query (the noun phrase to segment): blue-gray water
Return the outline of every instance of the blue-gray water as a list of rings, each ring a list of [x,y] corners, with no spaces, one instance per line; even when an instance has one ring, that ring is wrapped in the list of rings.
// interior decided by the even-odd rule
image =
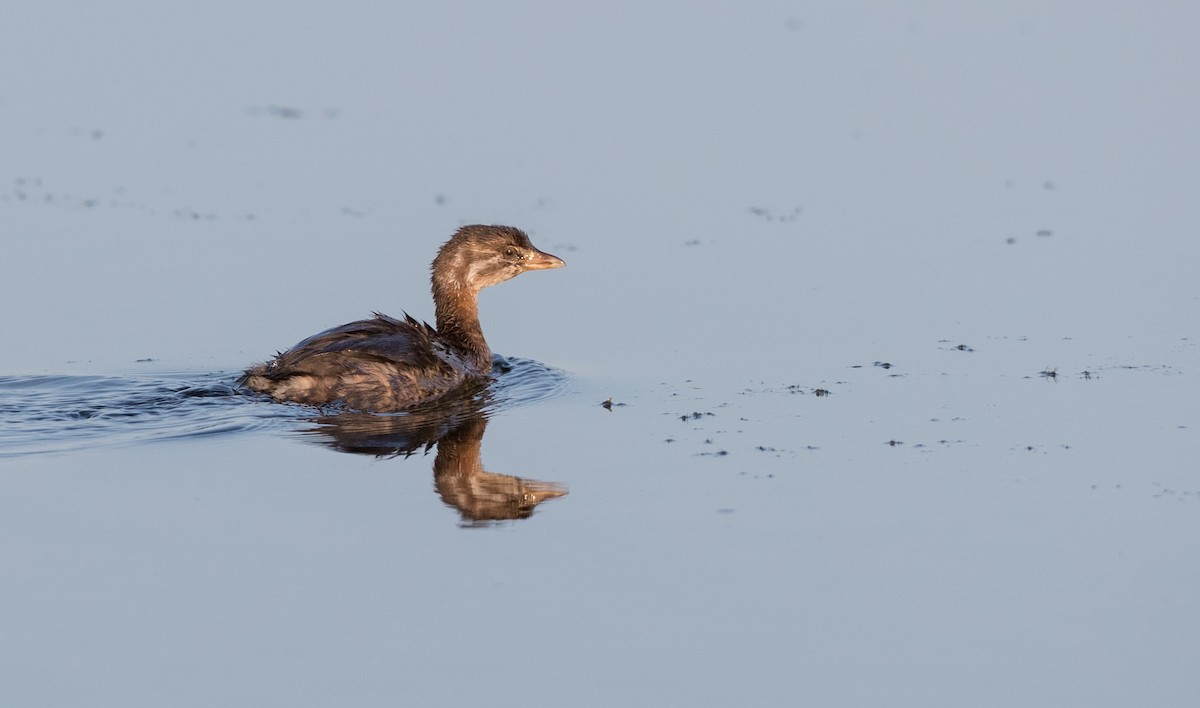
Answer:
[[[348,8],[262,3],[192,6],[24,4],[7,9],[0,31],[0,325],[0,705],[607,705],[1192,706],[1200,700],[1193,669],[1200,654],[1200,565],[1188,545],[1200,529],[1199,386],[1200,256],[1199,12],[1189,6],[1012,3],[999,7],[851,3],[825,8],[766,2],[725,7],[366,4]],[[568,267],[524,275],[481,295],[488,342],[516,365],[474,403],[440,418],[342,419],[235,393],[236,372],[316,331],[378,311],[431,319],[427,263],[460,223],[517,224]]]

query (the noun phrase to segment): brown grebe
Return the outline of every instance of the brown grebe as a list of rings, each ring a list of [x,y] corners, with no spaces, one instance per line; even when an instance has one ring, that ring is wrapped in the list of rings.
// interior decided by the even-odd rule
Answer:
[[[513,227],[474,225],[462,227],[442,246],[432,265],[432,288],[436,317],[436,329],[407,315],[401,320],[377,313],[373,319],[352,322],[307,338],[269,361],[246,370],[238,383],[252,390],[270,395],[273,399],[320,406],[337,403],[354,410],[382,412],[400,411],[434,400],[466,383],[487,376],[492,369],[492,354],[484,338],[478,317],[477,296],[482,288],[501,283],[525,271],[563,267],[563,260],[534,248],[525,232]]]

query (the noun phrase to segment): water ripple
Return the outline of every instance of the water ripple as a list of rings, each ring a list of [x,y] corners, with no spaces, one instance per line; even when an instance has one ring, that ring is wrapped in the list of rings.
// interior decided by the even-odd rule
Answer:
[[[265,429],[294,431],[313,419],[313,407],[276,403],[239,391],[235,384],[238,372],[180,372],[157,374],[153,377],[68,375],[0,376],[0,458],[87,449],[102,446],[132,445],[154,441],[187,439]],[[499,360],[496,379],[489,388],[484,413],[489,414],[559,395],[568,380],[564,372],[528,359]]]

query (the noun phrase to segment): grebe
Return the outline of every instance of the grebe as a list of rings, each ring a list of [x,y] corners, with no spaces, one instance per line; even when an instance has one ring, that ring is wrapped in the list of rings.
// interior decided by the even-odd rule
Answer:
[[[338,403],[352,410],[383,412],[401,411],[434,400],[467,382],[486,377],[492,369],[492,354],[481,331],[476,297],[482,288],[501,283],[525,271],[563,267],[563,260],[534,248],[525,232],[510,226],[464,225],[441,248],[432,264],[432,292],[435,305],[436,329],[405,314],[403,320],[376,313],[373,319],[357,321],[324,331],[301,342],[267,362],[247,369],[238,384],[278,400],[320,406]]]

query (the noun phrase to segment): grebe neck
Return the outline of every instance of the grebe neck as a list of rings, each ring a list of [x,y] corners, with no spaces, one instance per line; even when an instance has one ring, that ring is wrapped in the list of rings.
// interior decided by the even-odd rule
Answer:
[[[440,338],[466,355],[484,372],[490,371],[492,355],[484,337],[478,315],[477,292],[465,287],[445,287],[435,281],[433,291],[435,304],[436,326]]]

